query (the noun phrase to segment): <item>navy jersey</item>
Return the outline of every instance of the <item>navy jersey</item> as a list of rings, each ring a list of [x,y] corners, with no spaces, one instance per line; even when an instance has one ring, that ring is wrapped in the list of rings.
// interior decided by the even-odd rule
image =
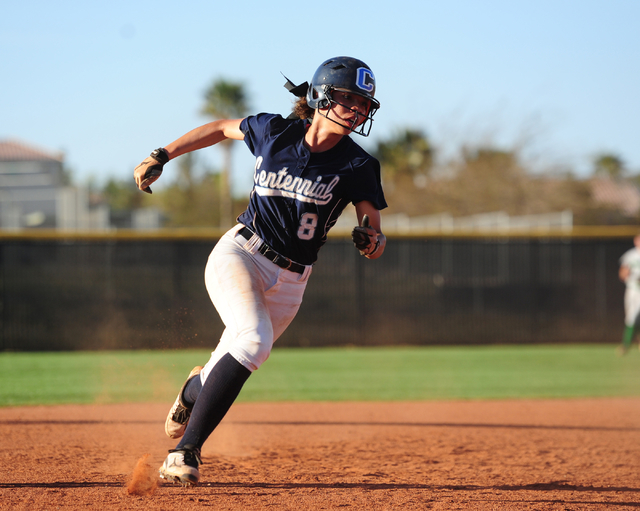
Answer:
[[[247,210],[237,219],[258,234],[273,250],[294,261],[304,265],[310,265],[316,261],[318,251],[326,241],[327,234],[347,205],[365,200],[370,201],[379,211],[387,206],[381,186],[379,162],[365,151],[348,136],[343,137],[336,146],[326,152],[312,153],[302,144],[306,131],[306,121],[285,119],[279,115],[263,113],[243,119],[240,126],[245,142],[256,159],[253,188]]]

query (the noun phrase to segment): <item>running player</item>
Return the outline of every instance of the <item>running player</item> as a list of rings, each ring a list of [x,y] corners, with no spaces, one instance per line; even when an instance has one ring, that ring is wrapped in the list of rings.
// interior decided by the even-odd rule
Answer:
[[[624,298],[625,318],[625,327],[622,342],[618,349],[618,354],[626,354],[630,348],[637,331],[638,321],[640,313],[640,233],[634,237],[634,247],[625,252],[620,259],[619,278],[624,282],[626,286]]]
[[[161,477],[185,485],[197,484],[200,478],[200,452],[204,443],[226,414],[248,377],[266,361],[274,343],[292,321],[300,306],[305,288],[318,252],[326,241],[328,232],[348,204],[354,203],[359,225],[354,228],[352,238],[360,253],[371,260],[381,257],[387,240],[381,231],[380,211],[387,206],[381,186],[379,163],[349,137],[352,132],[367,136],[375,113],[381,104],[374,98],[376,86],[373,72],[364,62],[350,57],[337,57],[321,63],[310,83],[295,87],[289,81],[287,88],[299,98],[294,107],[295,118],[263,113],[243,119],[217,120],[192,130],[163,148],[157,149],[134,170],[134,180],[143,192],[160,176],[164,164],[177,156],[213,145],[227,139],[243,140],[255,157],[254,182],[247,210],[238,217],[238,223],[221,238],[212,251],[205,269],[205,282],[209,295],[225,326],[219,344],[204,367],[194,367],[179,393],[165,424],[166,433],[173,438],[182,438],[169,454],[160,470]]]

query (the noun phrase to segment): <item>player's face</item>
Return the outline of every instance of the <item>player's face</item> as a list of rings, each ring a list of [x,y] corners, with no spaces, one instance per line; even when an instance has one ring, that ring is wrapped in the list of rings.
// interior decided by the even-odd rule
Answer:
[[[332,96],[333,104],[328,114],[329,118],[351,131],[361,125],[366,119],[371,107],[371,101],[359,95],[344,91],[333,91]]]

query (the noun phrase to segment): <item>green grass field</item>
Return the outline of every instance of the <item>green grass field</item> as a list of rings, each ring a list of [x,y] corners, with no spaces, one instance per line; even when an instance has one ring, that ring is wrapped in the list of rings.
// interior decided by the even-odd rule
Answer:
[[[640,396],[640,352],[636,348],[625,357],[616,356],[613,345],[538,345],[530,346],[355,348],[294,349],[276,348],[267,362],[249,379],[238,401],[440,400],[471,399],[604,397],[609,396]],[[104,352],[0,353],[0,406],[11,406],[76,403],[171,402],[190,369],[195,365],[203,365],[208,359],[209,351],[186,350],[182,351],[116,351]]]

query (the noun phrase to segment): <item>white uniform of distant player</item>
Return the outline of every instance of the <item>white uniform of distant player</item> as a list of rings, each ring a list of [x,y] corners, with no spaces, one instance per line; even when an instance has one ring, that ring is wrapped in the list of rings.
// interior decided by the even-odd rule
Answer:
[[[635,247],[624,253],[620,259],[620,266],[619,277],[625,283],[626,287],[624,298],[625,316],[625,332],[623,336],[623,350],[628,349],[633,340],[637,328],[638,318],[640,311],[640,234],[634,238]]]

